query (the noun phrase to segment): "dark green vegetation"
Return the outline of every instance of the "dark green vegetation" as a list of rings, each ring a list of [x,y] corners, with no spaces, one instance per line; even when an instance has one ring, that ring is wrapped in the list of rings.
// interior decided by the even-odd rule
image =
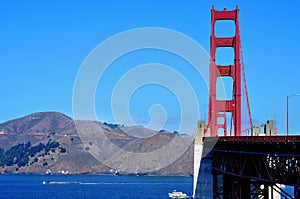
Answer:
[[[50,140],[49,140],[47,144],[39,143],[38,145],[32,146],[30,141],[25,144],[20,144],[13,146],[9,149],[6,152],[4,149],[0,148],[0,166],[9,166],[16,165],[20,167],[28,165],[30,161],[30,158],[32,158],[39,154],[41,157],[50,153],[50,151],[53,152],[58,148],[60,149],[60,152],[65,153],[66,149],[62,147],[58,147],[61,145],[57,142],[54,142]],[[38,162],[38,157],[34,158],[33,162]]]

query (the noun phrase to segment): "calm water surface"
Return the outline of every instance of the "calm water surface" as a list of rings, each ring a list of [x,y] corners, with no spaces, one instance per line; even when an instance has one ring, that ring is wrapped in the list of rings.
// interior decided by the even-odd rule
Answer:
[[[38,175],[0,175],[0,198],[100,198],[107,199],[105,198],[122,199],[155,199],[157,198],[168,199],[168,193],[175,189],[183,192],[192,195],[193,179],[192,177],[161,177],[139,176],[121,176],[99,175],[50,175],[46,176]],[[43,181],[75,182],[80,182],[80,184],[43,184]]]

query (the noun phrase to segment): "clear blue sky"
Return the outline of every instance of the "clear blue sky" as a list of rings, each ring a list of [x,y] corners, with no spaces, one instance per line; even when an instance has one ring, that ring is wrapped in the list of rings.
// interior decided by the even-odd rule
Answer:
[[[195,40],[209,52],[210,20],[210,12],[212,4],[217,9],[234,9],[237,3],[240,9],[240,25],[246,71],[252,115],[255,124],[265,123],[267,119],[276,119],[280,134],[285,134],[285,112],[286,96],[295,93],[300,93],[299,74],[299,42],[300,29],[298,8],[300,3],[296,1],[201,1],[196,0],[186,1],[157,0],[151,1],[139,1],[135,0],[121,1],[57,1],[4,1],[0,2],[0,23],[1,27],[0,38],[1,79],[0,89],[2,94],[0,102],[0,123],[38,111],[59,111],[72,117],[72,95],[74,82],[80,66],[87,55],[101,42],[113,35],[129,29],[145,27],[160,27],[172,29],[187,35]],[[170,111],[170,122],[165,127],[171,131],[177,128],[171,121],[178,118],[178,108],[172,94],[161,88],[155,88],[156,97],[154,101],[142,99],[151,94],[151,88],[145,95],[136,91],[137,104],[134,105],[132,116],[143,125],[149,119],[146,113],[151,103],[165,104],[166,111]],[[290,101],[290,133],[300,133],[300,97],[292,97]],[[151,56],[155,55],[154,61],[167,63],[171,65],[180,61],[173,60],[168,62],[168,55],[156,52],[142,52],[131,59],[143,58],[137,63],[152,62]],[[98,118],[103,121],[113,121],[108,108],[97,110]],[[205,106],[209,103],[202,98],[199,118],[203,119]],[[108,95],[106,91],[98,90],[95,98],[101,102],[101,97]],[[187,79],[193,79],[193,71],[188,69],[183,72]],[[160,102],[158,96],[163,96],[164,100]],[[130,58],[124,58],[122,65]],[[102,105],[96,102],[96,109]],[[115,76],[111,73],[107,78]]]

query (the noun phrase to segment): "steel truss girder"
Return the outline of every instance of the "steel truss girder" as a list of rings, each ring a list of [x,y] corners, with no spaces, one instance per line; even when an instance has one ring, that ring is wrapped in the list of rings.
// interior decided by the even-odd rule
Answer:
[[[214,198],[268,198],[269,188],[280,193],[282,198],[288,199],[293,198],[284,190],[280,188],[277,184],[283,184],[295,187],[295,197],[297,198],[300,193],[300,136],[295,136],[259,137],[255,137],[249,138],[244,136],[237,138],[228,137],[212,138],[204,138],[204,141],[209,143],[212,140],[215,145],[211,152],[212,164],[212,173],[214,181]],[[221,175],[223,179],[223,183],[218,180]]]

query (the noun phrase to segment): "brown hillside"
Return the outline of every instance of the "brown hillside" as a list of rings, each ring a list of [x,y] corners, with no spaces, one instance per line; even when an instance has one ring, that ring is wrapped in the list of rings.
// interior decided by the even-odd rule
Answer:
[[[4,167],[0,167],[0,173],[37,173],[42,174],[50,171],[53,173],[113,173],[118,169],[130,168],[130,173],[139,173],[143,167],[152,165],[151,158],[164,167],[150,173],[158,175],[187,175],[192,173],[193,167],[193,148],[191,145],[188,149],[178,160],[167,161],[166,158],[157,158],[153,155],[141,162],[136,159],[138,154],[151,153],[164,147],[174,139],[177,140],[174,144],[179,146],[184,143],[188,139],[167,132],[155,134],[155,131],[139,126],[135,126],[127,127],[122,125],[101,123],[97,121],[80,121],[80,134],[77,133],[74,120],[64,114],[56,112],[38,112],[0,124],[0,148],[7,150],[11,147],[21,143],[26,143],[30,141],[32,146],[36,146],[40,143],[59,142],[60,146],[56,149],[51,151],[46,154],[43,151],[30,158],[26,166],[18,168],[16,166]],[[112,168],[100,162],[91,154],[104,154],[108,154],[107,161]],[[127,155],[112,151],[105,144],[110,143],[129,153]],[[98,131],[104,132],[104,138],[99,136]],[[129,164],[124,162],[125,159],[130,159]],[[61,152],[61,148],[66,149],[66,152]],[[101,148],[107,151],[99,151],[99,147]]]

